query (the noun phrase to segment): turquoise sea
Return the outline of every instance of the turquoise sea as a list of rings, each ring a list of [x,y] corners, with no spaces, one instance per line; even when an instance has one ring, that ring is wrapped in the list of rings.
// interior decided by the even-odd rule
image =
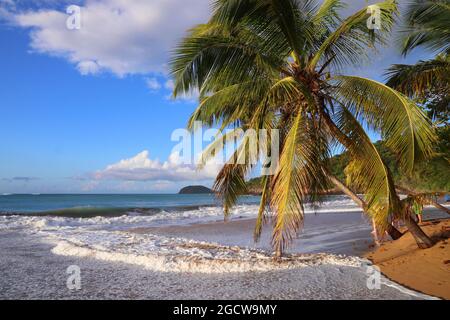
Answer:
[[[109,216],[119,216],[131,212],[145,214],[153,214],[163,211],[167,212],[193,210],[208,206],[220,206],[220,202],[213,194],[194,194],[190,195],[170,194],[36,194],[32,195],[28,194],[5,194],[0,196],[0,213],[4,215],[18,214],[31,215],[54,215],[72,217]],[[256,204],[260,201],[258,196],[243,196],[239,201],[240,204]]]

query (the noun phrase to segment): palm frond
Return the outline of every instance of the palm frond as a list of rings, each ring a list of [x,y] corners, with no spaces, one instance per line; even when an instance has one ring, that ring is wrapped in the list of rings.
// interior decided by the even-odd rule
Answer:
[[[241,138],[242,138],[241,134],[244,131],[239,127],[225,132],[221,131],[217,134],[213,141],[203,150],[200,156],[200,160],[197,169],[202,170],[209,161],[218,155],[218,153],[222,151],[225,147],[230,142],[234,143]]]
[[[217,176],[214,184],[213,189],[216,193],[223,203],[224,213],[224,217],[226,221],[231,214],[230,209],[236,204],[238,197],[246,193],[247,191],[247,186],[245,181],[246,169],[245,165],[233,163],[234,164],[225,164]]]
[[[259,149],[253,150],[254,147],[252,137],[246,134],[243,138],[236,150],[221,170],[217,176],[214,184],[213,189],[223,202],[225,220],[229,217],[231,208],[236,204],[238,197],[247,193],[247,185],[245,179],[248,172],[257,162],[259,155]]]
[[[347,6],[340,0],[325,0],[318,9],[314,15],[313,19],[313,23],[318,26],[323,27],[330,31],[332,28],[336,28],[341,21],[340,17],[339,12],[342,9]]]
[[[328,146],[326,138],[320,133],[315,130],[310,121],[303,112],[299,112],[286,138],[280,157],[279,170],[274,178],[273,189],[271,199],[271,207],[274,209],[275,217],[272,242],[278,253],[282,252],[297,233],[302,224],[304,216],[304,204],[309,195],[316,195],[326,189],[327,179],[322,170],[328,158]]]
[[[197,91],[205,93],[221,88],[256,79],[275,75],[282,62],[274,55],[269,55],[267,51],[262,51],[260,47],[249,45],[247,38],[236,35],[229,31],[221,29],[210,33],[204,31],[205,26],[201,25],[193,30],[176,48],[170,62],[172,76],[175,81],[174,96]]]
[[[333,63],[339,66],[350,63],[355,64],[360,62],[367,57],[367,48],[373,47],[377,44],[386,44],[386,37],[389,33],[392,27],[397,11],[397,6],[395,2],[390,0],[374,4],[380,8],[382,22],[381,29],[376,31],[368,29],[367,25],[367,21],[370,16],[366,7],[353,15],[347,18],[323,41],[315,54],[309,63],[309,68],[314,70],[320,61],[324,62],[333,57]]]
[[[340,132],[346,136],[350,142],[346,144],[347,149],[351,158],[351,162],[346,169],[347,179],[347,185],[352,186],[365,192],[365,199],[367,211],[381,229],[386,229],[390,215],[395,215],[398,217],[404,212],[401,208],[400,200],[397,195],[394,182],[390,171],[382,159],[380,154],[359,122],[345,106],[341,105],[336,105],[337,111],[335,115],[336,124]]]
[[[196,121],[201,121],[210,126],[217,124],[222,124],[222,127],[226,127],[239,120],[253,114],[254,107],[262,103],[268,92],[272,83],[270,80],[262,79],[256,79],[223,87],[223,88],[209,95],[201,97],[199,105],[191,116],[188,122],[188,128],[191,129]]]
[[[267,208],[270,204],[271,182],[271,178],[268,176],[263,176],[262,181],[263,186],[262,187],[262,191],[260,203],[253,236],[255,242],[259,242],[261,235],[263,226],[264,226],[267,220],[266,214]]]
[[[314,1],[284,0],[221,0],[217,0],[213,6],[213,16],[209,22],[220,23],[229,26],[235,26],[243,23],[265,39],[265,43],[276,42],[280,48],[289,48],[289,53],[293,51],[299,57],[302,53],[306,45],[311,42],[313,30],[311,26],[309,17],[315,9]]]
[[[450,56],[446,57],[442,57],[438,56],[436,59],[425,61],[420,61],[413,65],[395,64],[389,68],[386,74],[388,77],[387,85],[411,97],[424,96],[433,87],[448,87],[450,82]]]
[[[405,24],[401,30],[405,35],[402,41],[402,50],[405,55],[415,48],[421,46],[442,53],[450,53],[450,0],[417,0],[410,2],[405,14]]]
[[[397,154],[400,166],[408,173],[412,172],[415,165],[422,159],[430,158],[434,152],[432,147],[437,138],[433,127],[430,121],[418,106],[412,101],[402,94],[391,88],[381,83],[372,80],[354,76],[337,76],[336,81],[335,94],[340,97],[341,101],[345,103],[353,113],[364,118],[365,122],[375,129],[380,131],[386,144],[393,152]]]

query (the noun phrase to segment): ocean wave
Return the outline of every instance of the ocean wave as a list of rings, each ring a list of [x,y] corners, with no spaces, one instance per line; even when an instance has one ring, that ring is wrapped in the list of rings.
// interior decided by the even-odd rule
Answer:
[[[255,249],[223,246],[215,243],[199,242],[181,238],[170,238],[158,235],[144,234],[137,234],[127,231],[133,228],[186,224],[223,220],[223,209],[217,206],[183,206],[185,207],[147,208],[104,208],[82,207],[60,210],[37,214],[0,216],[0,229],[10,229],[19,228],[23,231],[37,234],[56,243],[52,253],[57,254],[84,257],[89,256],[97,259],[130,263],[154,270],[163,271],[218,273],[227,272],[263,271],[294,268],[319,264],[334,264],[355,265],[359,263],[356,259],[329,255],[311,255],[293,256],[276,264],[269,253]],[[255,217],[259,206],[255,204],[239,204],[232,211],[233,217],[248,218]],[[348,206],[348,201],[336,200],[334,206]]]
[[[159,272],[192,272],[211,273],[261,271],[296,268],[321,264],[340,264],[350,266],[358,266],[360,262],[358,258],[325,254],[303,255],[292,255],[284,259],[279,263],[274,261],[271,254],[264,250],[234,246],[226,246],[215,243],[198,241],[182,238],[176,238],[151,234],[139,234],[127,231],[133,225],[141,227],[145,225],[142,219],[150,219],[155,217],[131,216],[112,218],[99,217],[88,219],[78,219],[58,217],[4,217],[0,217],[0,227],[7,225],[9,229],[16,227],[27,232],[35,233],[55,244],[52,253],[60,255],[82,257],[89,257],[107,261],[129,263]]]
[[[275,261],[272,255],[262,250],[224,246],[214,243],[200,242],[179,238],[172,238],[150,235],[137,235],[125,233],[115,233],[107,235],[108,240],[104,239],[100,242],[85,234],[83,240],[78,236],[74,239],[59,240],[52,250],[54,254],[67,256],[88,257],[105,261],[126,263],[140,266],[153,271],[164,272],[218,273],[233,272],[267,271],[289,269],[329,264],[356,267],[361,266],[362,262],[361,258],[327,254],[315,254],[291,255],[284,258],[280,261]]]
[[[204,208],[218,208],[218,206],[210,205],[188,205],[190,206],[144,207],[104,207],[82,206],[58,209],[32,212],[28,211],[22,211],[6,210],[0,211],[0,216],[21,216],[54,217],[83,218],[102,217],[115,217],[129,215],[135,215],[150,216],[165,212],[172,213],[201,210]]]
[[[171,206],[149,207],[111,207],[81,206],[58,209],[46,210],[34,212],[26,211],[4,210],[0,211],[0,216],[17,216],[40,217],[57,217],[76,218],[91,219],[89,218],[103,217],[112,218],[126,216],[153,216],[164,215],[171,219],[175,217],[182,219],[189,217],[200,217],[223,216],[223,210],[220,205],[189,205]],[[322,213],[332,213],[355,212],[362,211],[349,198],[343,197],[339,197],[332,200],[324,201],[321,205],[316,207],[306,204],[305,209],[305,214]],[[252,216],[256,216],[258,210],[259,204],[255,203],[242,203],[233,208],[232,213],[237,215]]]

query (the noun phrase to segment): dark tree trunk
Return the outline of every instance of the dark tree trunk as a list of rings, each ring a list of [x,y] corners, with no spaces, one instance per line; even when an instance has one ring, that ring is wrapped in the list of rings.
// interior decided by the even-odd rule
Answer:
[[[283,256],[283,252],[281,244],[279,244],[276,249],[275,254],[275,261],[280,262],[281,262],[282,256]]]
[[[366,209],[367,205],[366,204],[362,199],[351,190],[335,177],[327,173],[334,185],[338,188],[353,200],[358,206],[362,208],[365,213],[366,213]],[[397,229],[393,226],[389,225],[386,231],[393,240],[397,240],[404,235]],[[376,237],[374,241],[377,241]]]
[[[423,249],[430,248],[434,245],[434,244],[433,240],[429,237],[425,233],[418,225],[414,219],[409,215],[404,219],[404,221],[409,231],[413,236],[419,248]]]
[[[404,235],[400,231],[390,224],[389,225],[386,231],[393,240],[396,240],[402,237]]]

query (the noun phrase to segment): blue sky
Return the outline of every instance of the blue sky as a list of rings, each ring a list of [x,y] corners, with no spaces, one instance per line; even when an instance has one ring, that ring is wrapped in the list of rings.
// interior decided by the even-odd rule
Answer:
[[[32,1],[0,0],[0,39],[2,46],[0,53],[0,136],[0,193],[99,193],[112,192],[159,193],[176,191],[183,185],[195,183],[211,184],[211,174],[199,175],[176,167],[170,160],[171,151],[176,143],[170,140],[172,130],[185,127],[188,117],[197,104],[191,99],[172,101],[168,98],[170,87],[166,64],[170,49],[189,27],[205,20],[208,15],[208,0],[193,0],[189,7],[183,0],[94,0],[65,2],[48,0]],[[347,72],[382,80],[383,71],[392,63],[411,63],[430,56],[423,52],[416,52],[403,60],[395,47],[383,50],[366,65]],[[63,8],[72,3],[80,4],[87,14],[85,29],[69,31],[59,25],[66,16]],[[153,169],[152,174],[143,179],[117,175],[117,170],[140,165]],[[115,7],[121,11],[106,17],[107,21],[93,22],[96,16],[109,9],[109,15]],[[365,1],[355,1],[352,7],[364,5]],[[173,12],[177,12],[180,16],[173,20]],[[172,172],[183,172],[178,177]],[[131,17],[135,23],[127,23]]]

